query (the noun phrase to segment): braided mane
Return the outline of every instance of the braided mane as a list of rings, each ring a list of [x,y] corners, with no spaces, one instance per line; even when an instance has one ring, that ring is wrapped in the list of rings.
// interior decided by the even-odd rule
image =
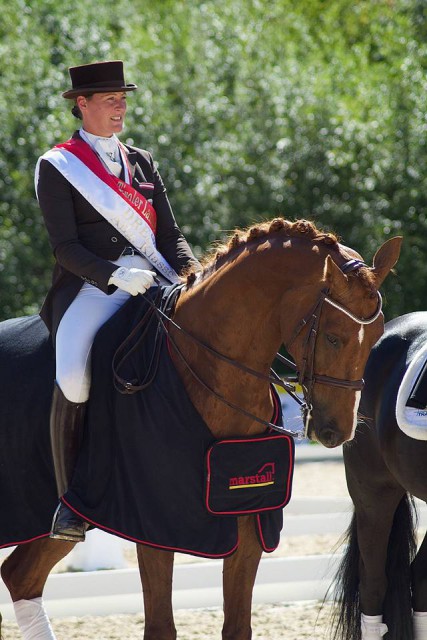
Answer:
[[[338,244],[338,239],[334,234],[321,231],[311,222],[303,219],[292,222],[279,217],[272,220],[253,225],[245,230],[235,230],[225,243],[221,244],[216,250],[212,260],[212,256],[207,256],[208,264],[221,258],[225,257],[233,250],[244,245],[253,240],[260,239],[274,233],[280,233],[288,237],[302,237],[332,245]]]
[[[261,239],[275,233],[284,235],[287,237],[302,237],[338,247],[338,239],[334,234],[321,231],[311,222],[303,219],[292,222],[280,217],[271,220],[255,224],[245,229],[237,229],[233,231],[225,242],[217,244],[206,255],[202,257],[201,261],[203,272],[209,269],[215,268],[219,260],[226,259],[231,252],[241,247],[254,240]],[[187,276],[187,285],[189,286],[194,282],[196,275],[192,270]]]
[[[257,223],[245,229],[237,229],[231,233],[226,241],[217,245],[202,258],[201,262],[204,275],[218,266],[218,262],[225,260],[235,250],[246,245],[250,242],[274,234],[280,234],[286,237],[303,237],[313,241],[325,244],[338,251],[339,247],[339,240],[335,234],[318,229],[313,222],[303,219],[292,222],[281,217],[277,217],[269,221]],[[376,295],[376,289],[373,276],[368,268],[360,268],[356,273],[352,274],[357,276],[370,291],[371,295]],[[194,283],[197,277],[195,271],[190,271],[186,276],[188,288]]]

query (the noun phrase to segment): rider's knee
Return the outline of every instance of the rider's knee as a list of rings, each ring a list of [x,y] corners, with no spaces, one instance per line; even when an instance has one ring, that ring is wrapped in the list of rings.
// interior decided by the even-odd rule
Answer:
[[[71,402],[76,403],[82,403],[87,401],[89,397],[90,381],[89,375],[81,372],[68,371],[63,373],[59,376],[57,376],[57,383],[65,397]]]

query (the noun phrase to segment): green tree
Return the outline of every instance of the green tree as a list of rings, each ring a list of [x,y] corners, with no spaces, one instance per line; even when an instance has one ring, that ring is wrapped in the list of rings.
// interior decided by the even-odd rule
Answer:
[[[278,215],[293,219],[305,217],[330,230],[334,230],[370,262],[377,246],[392,235],[403,234],[404,244],[396,275],[385,283],[387,318],[424,307],[427,292],[426,227],[426,80],[427,24],[425,3],[421,0],[305,0],[296,3],[289,0],[218,0],[175,2],[171,0],[125,2],[108,0],[69,6],[57,0],[19,0],[12,4],[1,0],[0,51],[7,64],[0,71],[0,103],[3,149],[0,158],[0,262],[1,318],[36,312],[49,283],[52,258],[32,185],[36,158],[54,144],[69,137],[76,124],[59,93],[70,84],[66,67],[99,59],[124,58],[128,80],[139,84],[139,91],[132,95],[124,140],[152,151],[158,162],[180,225],[199,254],[229,230]]]

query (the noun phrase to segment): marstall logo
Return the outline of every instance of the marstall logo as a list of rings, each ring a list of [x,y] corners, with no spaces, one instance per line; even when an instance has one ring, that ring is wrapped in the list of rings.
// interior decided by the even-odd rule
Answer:
[[[263,465],[255,475],[231,477],[229,480],[229,490],[238,489],[273,485],[275,481],[275,463],[271,462]]]

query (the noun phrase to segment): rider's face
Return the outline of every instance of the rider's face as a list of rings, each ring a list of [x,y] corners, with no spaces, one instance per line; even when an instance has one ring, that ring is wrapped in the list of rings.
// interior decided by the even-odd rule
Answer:
[[[115,133],[122,132],[126,110],[126,92],[109,92],[107,93],[96,93],[89,97],[81,96],[77,97],[77,105],[79,106],[83,120],[83,127],[87,132],[104,137],[109,137]]]

